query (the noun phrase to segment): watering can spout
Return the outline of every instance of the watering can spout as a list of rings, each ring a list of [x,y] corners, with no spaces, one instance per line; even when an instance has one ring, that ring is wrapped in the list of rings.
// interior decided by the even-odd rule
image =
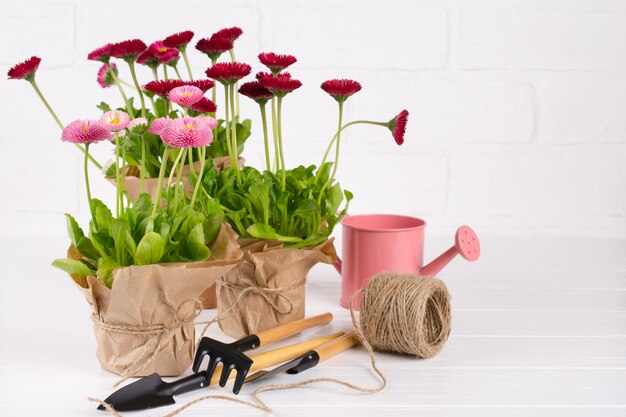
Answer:
[[[435,276],[453,259],[459,254],[466,259],[470,261],[476,261],[480,256],[480,244],[478,238],[473,230],[469,226],[463,225],[457,231],[455,237],[455,245],[451,247],[420,270],[420,275],[427,276]]]

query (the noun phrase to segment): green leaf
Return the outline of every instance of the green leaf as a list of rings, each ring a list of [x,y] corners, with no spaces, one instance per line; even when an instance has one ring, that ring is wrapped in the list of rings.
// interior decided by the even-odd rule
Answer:
[[[79,253],[84,257],[92,260],[96,260],[100,257],[100,253],[93,244],[91,240],[83,235],[75,245]]]
[[[165,251],[165,243],[160,235],[155,232],[148,232],[140,241],[135,254],[135,265],[146,265],[159,263]]]
[[[104,112],[107,112],[111,110],[111,108],[108,104],[103,101],[95,107],[97,107],[99,109]]]
[[[65,214],[66,218],[67,229],[70,240],[75,246],[78,246],[78,243],[81,238],[84,237],[84,233],[74,218],[69,214]]]
[[[247,232],[253,237],[260,239],[275,240],[283,242],[300,242],[304,239],[298,237],[286,236],[279,235],[270,225],[257,223],[247,228]]]
[[[96,275],[107,287],[111,288],[113,281],[113,270],[120,268],[120,266],[114,258],[108,257],[104,257],[100,261]]]
[[[187,237],[186,245],[191,259],[195,261],[199,261],[208,259],[211,253],[209,249],[205,243],[205,238],[203,226],[201,223],[197,223],[191,230]]]
[[[68,259],[57,259],[52,262],[52,266],[60,269],[66,272],[72,276],[78,277],[95,276],[96,272],[80,261],[76,260]]]
[[[99,228],[110,228],[111,224],[113,221],[113,217],[111,212],[107,206],[100,200],[96,199],[92,199],[91,203],[94,210],[97,224]]]

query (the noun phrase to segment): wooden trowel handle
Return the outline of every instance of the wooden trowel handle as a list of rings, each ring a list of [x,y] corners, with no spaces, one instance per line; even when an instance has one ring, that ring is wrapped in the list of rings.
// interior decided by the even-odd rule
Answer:
[[[319,357],[319,362],[323,361],[344,351],[351,348],[359,343],[359,339],[355,332],[350,332],[321,346],[318,348],[314,349],[317,353]]]
[[[313,350],[338,338],[344,336],[344,331],[320,337],[314,339],[265,352],[250,356],[253,361],[249,372],[256,371],[285,362],[289,361],[303,355],[308,351]],[[222,372],[222,365],[220,364],[216,369],[210,382],[211,385],[218,383]],[[229,377],[234,378],[236,373],[232,372]]]
[[[256,336],[258,337],[261,347],[275,341],[281,340],[307,329],[327,324],[331,322],[333,318],[332,313],[326,313],[324,314],[295,321],[274,327],[257,333]]]

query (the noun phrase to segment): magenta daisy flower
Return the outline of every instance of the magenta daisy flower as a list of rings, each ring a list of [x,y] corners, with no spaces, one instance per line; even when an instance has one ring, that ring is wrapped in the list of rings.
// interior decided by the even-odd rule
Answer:
[[[165,118],[155,118],[150,125],[149,129],[149,133],[153,134],[160,135],[163,131],[168,125],[171,121],[173,119]]]
[[[22,79],[31,80],[33,79],[42,59],[36,56],[32,56],[32,57],[22,62],[15,65],[9,70],[7,74],[9,79]]]
[[[337,100],[339,102],[343,102],[349,97],[362,89],[361,84],[353,80],[347,79],[333,79],[325,81],[321,85],[321,89]]]
[[[147,48],[146,44],[142,41],[138,39],[132,39],[116,43],[111,46],[110,56],[123,59],[130,62],[136,60],[139,55],[144,52]]]
[[[171,35],[167,37],[163,40],[163,44],[167,47],[176,49],[180,51],[184,51],[189,43],[192,39],[194,35],[194,32],[187,30],[188,31],[179,32]]]
[[[149,46],[148,51],[154,55],[158,59],[160,63],[169,64],[175,65],[180,55],[179,50],[165,46],[163,41],[156,41]]]
[[[195,48],[199,51],[205,54],[214,62],[221,56],[221,54],[233,48],[233,43],[225,38],[204,38],[199,40],[196,44]]]
[[[278,54],[271,52],[265,52],[258,55],[260,62],[266,66],[275,74],[279,73],[297,61],[296,57],[290,55]]]
[[[155,55],[148,49],[138,56],[137,61],[137,63],[156,69],[159,65],[161,63],[158,57]]]
[[[112,70],[117,76],[118,72],[116,64],[111,64],[111,69],[110,70],[107,64],[103,64],[99,70],[97,76],[97,81],[99,85],[103,88],[108,88],[115,83],[112,75],[110,71]]]
[[[122,111],[118,110],[113,110],[105,113],[103,115],[100,119],[99,122],[102,126],[110,131],[118,131],[127,127],[130,122],[130,118],[128,114]]]
[[[269,90],[278,97],[282,97],[302,86],[302,84],[299,80],[291,78],[291,73],[285,72],[276,75],[264,73],[257,74],[257,79],[261,85]]]
[[[157,95],[165,99],[167,98],[167,96],[172,89],[185,85],[186,83],[183,81],[175,79],[170,79],[168,80],[152,81],[144,85],[143,89],[149,92]]]
[[[80,144],[90,144],[105,140],[110,140],[111,138],[110,132],[102,125],[98,121],[92,120],[75,120],[64,128],[62,134],[62,141]]]
[[[206,117],[183,117],[183,118],[173,119],[172,118],[160,135],[164,143],[171,147],[180,148],[201,147],[208,146],[213,140],[212,129]]]
[[[187,85],[191,85],[197,87],[201,89],[203,93],[206,93],[209,89],[213,88],[215,84],[212,80],[208,79],[200,79],[202,80],[187,81],[186,83]]]
[[[250,74],[252,68],[248,64],[236,62],[224,62],[222,63],[218,63],[206,70],[206,75],[210,78],[214,79],[226,85],[234,84],[241,79]]]
[[[215,103],[211,100],[205,97],[202,98],[202,99],[195,103],[190,106],[190,109],[195,112],[200,114],[209,113],[214,113],[217,111],[217,107]]]
[[[108,43],[95,49],[88,54],[87,59],[94,61],[99,61],[105,63],[105,64],[109,62],[111,55],[112,43]]]
[[[239,89],[239,93],[252,99],[259,104],[264,104],[275,95],[273,93],[263,86],[257,81],[253,81],[251,82],[247,82],[241,85]]]
[[[241,28],[237,27],[232,27],[230,28],[225,28],[220,30],[212,35],[211,38],[214,39],[221,38],[226,39],[233,43],[241,36],[243,32]]]
[[[189,107],[193,104],[199,101],[203,96],[203,92],[197,87],[189,85],[182,85],[184,86],[177,87],[171,90],[168,95],[168,99],[173,102],[180,105],[185,107]]]
[[[402,145],[404,143],[404,139],[409,113],[407,110],[402,110],[400,113],[388,122],[388,127],[392,133],[395,140],[398,145]]]

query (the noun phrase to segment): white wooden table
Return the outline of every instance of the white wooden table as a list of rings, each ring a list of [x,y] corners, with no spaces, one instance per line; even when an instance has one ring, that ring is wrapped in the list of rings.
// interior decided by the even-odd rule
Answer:
[[[330,384],[261,394],[278,416],[384,416],[527,416],[626,416],[626,241],[569,239],[547,240],[484,238],[482,259],[471,265],[459,259],[441,273],[453,296],[453,327],[449,341],[437,358],[421,360],[390,354],[377,354],[377,361],[390,383],[385,392],[374,395],[358,394]],[[66,239],[33,240],[0,240],[0,416],[106,416],[85,399],[90,396],[106,398],[118,377],[100,369],[94,354],[95,346],[87,304],[67,276],[49,266],[51,259],[64,254]],[[330,266],[317,266],[310,274],[307,291],[307,314],[331,311],[337,316],[331,327],[307,335],[349,329],[348,312],[339,306],[339,278]],[[334,358],[301,375],[279,377],[270,382],[285,383],[312,377],[333,376],[371,387],[377,386],[364,349],[359,347]],[[263,413],[237,405],[214,400],[192,406],[183,416],[251,416]],[[427,259],[437,254],[447,241],[428,242]],[[146,412],[126,414],[140,416],[161,416],[177,407],[173,406]],[[176,398],[180,406],[201,394],[191,393]],[[253,386],[247,386],[239,397],[246,398]],[[217,328],[210,333],[221,338]]]

